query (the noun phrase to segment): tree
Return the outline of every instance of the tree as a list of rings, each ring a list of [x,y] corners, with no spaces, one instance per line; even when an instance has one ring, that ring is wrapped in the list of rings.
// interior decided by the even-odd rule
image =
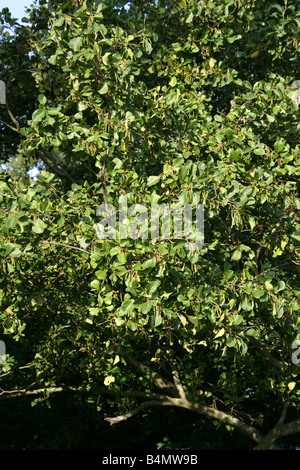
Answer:
[[[27,45],[13,67],[20,70],[29,59],[34,70],[29,93],[25,90],[20,103],[8,98],[11,124],[2,119],[3,152],[7,159],[16,151],[31,165],[43,161],[43,169],[36,180],[1,174],[1,326],[7,354],[2,367],[2,399],[27,395],[37,401],[49,399],[53,393],[67,391],[75,395],[84,393],[97,409],[111,403],[111,413],[105,419],[112,424],[126,420],[149,407],[166,406],[185,408],[246,435],[250,445],[259,449],[288,448],[287,436],[299,433],[299,235],[299,137],[297,70],[299,12],[293,2],[209,1],[113,2],[41,2],[30,14],[31,25],[16,30],[16,36],[2,39],[6,51],[17,47],[20,40]],[[175,218],[171,218],[170,235],[151,238],[150,223],[154,221],[152,205],[183,208],[204,205],[204,242],[191,249],[189,233],[175,237]],[[125,206],[128,210],[125,220],[116,216],[114,237],[104,238],[99,215],[120,216]],[[12,148],[11,126],[19,140]],[[6,71],[11,65],[6,57]]]

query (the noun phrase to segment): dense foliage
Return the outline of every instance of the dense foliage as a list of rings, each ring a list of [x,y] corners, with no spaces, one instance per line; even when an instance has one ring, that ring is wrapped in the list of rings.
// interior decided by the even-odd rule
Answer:
[[[35,404],[51,403],[53,394],[67,392],[75,402],[84,399],[95,413],[103,413],[112,425],[154,406],[180,407],[196,413],[215,425],[211,442],[204,445],[212,449],[223,428],[246,435],[240,446],[268,449],[278,446],[294,448],[299,438],[299,312],[299,106],[298,69],[300,11],[295,1],[227,0],[135,1],[131,2],[41,1],[29,12],[26,26],[16,24],[7,11],[2,13],[1,76],[7,87],[7,105],[0,108],[1,160],[14,170],[2,169],[0,185],[1,223],[0,331],[7,350],[1,369],[1,398],[32,397]],[[151,238],[150,228],[142,224],[143,238],[130,230],[127,237],[120,236],[121,230],[136,228],[137,214],[129,211],[124,222],[117,217],[115,238],[100,239],[98,207],[105,202],[117,209],[124,203],[142,210],[154,204],[204,206],[204,245],[186,250],[187,237]],[[36,180],[27,176],[27,170],[35,166],[41,170]],[[3,28],[10,22],[14,34]],[[287,435],[295,435],[295,440],[287,441]]]

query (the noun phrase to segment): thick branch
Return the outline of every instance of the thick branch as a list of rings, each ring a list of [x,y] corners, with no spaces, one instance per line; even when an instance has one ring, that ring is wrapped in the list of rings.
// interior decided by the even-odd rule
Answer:
[[[104,419],[104,420],[109,422],[111,426],[112,425],[124,421],[130,418],[147,408],[154,406],[168,406],[173,405],[167,401],[160,401],[150,400],[148,401],[143,403],[133,410],[125,414],[110,418],[109,417],[105,418]]]
[[[154,394],[149,395],[149,401],[144,402],[136,408],[128,413],[112,418],[105,418],[112,424],[118,423],[131,417],[149,406],[176,406],[190,410],[232,426],[255,441],[258,445],[262,441],[262,437],[257,429],[249,425],[227,413],[218,410],[212,407],[209,407],[186,399],[178,398],[174,398],[169,396]],[[134,396],[134,392],[129,395]]]
[[[179,397],[184,400],[186,400],[186,396],[181,382],[179,376],[178,372],[174,366],[172,364],[172,373],[174,384],[178,392]]]
[[[283,424],[285,421],[288,408],[288,403],[286,400],[283,405],[283,407],[281,415],[279,419],[278,424]]]
[[[268,450],[272,447],[276,440],[283,437],[300,432],[300,419],[287,423],[280,423],[275,426],[265,437],[260,443],[256,450]]]
[[[196,412],[212,419],[215,419],[224,424],[229,424],[242,433],[246,435],[257,443],[256,450],[267,450],[275,447],[274,445],[275,441],[288,435],[300,432],[300,419],[287,423],[282,422],[285,416],[286,410],[286,405],[277,424],[264,438],[257,429],[252,426],[248,425],[239,419],[229,414],[211,407],[187,399],[180,398],[176,398],[161,394],[152,394],[148,395],[144,392],[132,391],[128,391],[124,396],[137,398],[148,399],[129,412],[115,417],[108,417],[104,419],[112,425],[128,419],[147,408],[154,406],[175,406],[187,409],[191,411]],[[61,386],[57,387],[53,386],[39,389],[30,389],[7,391],[0,390],[0,399],[6,399],[25,396],[39,395],[45,393],[49,394],[67,391],[80,392],[85,392],[88,390],[84,387]],[[102,389],[102,394],[115,395],[114,390]]]

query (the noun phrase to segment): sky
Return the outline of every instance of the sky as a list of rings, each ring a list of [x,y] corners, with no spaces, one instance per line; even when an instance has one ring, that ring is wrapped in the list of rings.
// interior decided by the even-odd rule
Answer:
[[[16,18],[20,20],[22,19],[22,17],[26,16],[26,12],[25,9],[26,7],[30,7],[30,4],[33,4],[33,0],[0,0],[0,11],[4,8],[9,8],[13,18]]]

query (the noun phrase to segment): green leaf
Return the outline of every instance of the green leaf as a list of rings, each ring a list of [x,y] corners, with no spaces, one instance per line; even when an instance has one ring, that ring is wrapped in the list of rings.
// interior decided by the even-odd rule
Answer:
[[[40,94],[38,97],[38,99],[40,103],[40,104],[45,105],[47,101],[47,99],[45,95]]]
[[[147,314],[151,309],[152,307],[152,303],[150,302],[143,302],[145,303],[141,304],[140,308],[143,314]]]
[[[231,257],[231,260],[236,260],[234,261],[240,260],[242,254],[241,250],[237,249],[238,250],[235,250]]]
[[[40,305],[40,306],[44,304],[45,300],[41,293],[40,292],[36,292],[31,295],[31,304],[34,305]]]
[[[5,253],[6,257],[8,255],[14,250],[15,246],[13,243],[6,243],[0,247],[5,249]]]
[[[100,280],[101,280],[105,279],[107,274],[107,270],[105,269],[100,269],[102,270],[97,270],[95,273],[96,277]]]
[[[33,232],[39,234],[43,233],[47,226],[45,222],[42,219],[38,218],[34,221],[32,228]]]
[[[263,290],[258,289],[254,289],[252,293],[253,294],[253,298],[254,297],[257,299],[261,298],[265,293]]]
[[[156,280],[151,282],[147,285],[147,293],[149,296],[153,295],[154,291],[155,293],[156,291],[159,286],[161,282],[160,280]]]
[[[243,310],[247,311],[251,311],[253,307],[253,306],[249,299],[247,298],[249,297],[245,297],[245,298],[242,303],[241,306]]]
[[[187,322],[187,320],[185,316],[181,314],[178,314],[178,319],[179,317],[180,321],[184,327],[186,326]]]
[[[223,328],[221,328],[214,337],[214,339],[221,337],[225,334],[225,329]]]
[[[193,21],[193,16],[194,18],[193,12],[190,12],[187,16],[185,20],[185,22],[189,24],[190,23]]]
[[[69,41],[69,47],[75,51],[75,52],[79,51],[82,45],[82,38],[79,36],[74,38]]]
[[[44,109],[39,108],[33,113],[32,117],[33,125],[35,125],[39,123],[44,118],[46,114],[44,110]]]
[[[104,385],[108,387],[110,385],[115,382],[115,377],[113,376],[109,375],[105,377],[104,381]]]
[[[175,87],[177,83],[177,80],[175,76],[173,76],[170,81],[169,85],[172,87]]]
[[[126,313],[127,313],[133,310],[134,304],[134,299],[128,299],[124,301],[121,307],[121,310]]]
[[[141,268],[141,270],[150,269],[148,268],[153,268],[156,264],[156,259],[155,257],[151,257],[153,258],[149,259],[142,263]]]
[[[157,175],[159,176],[149,176],[147,182],[147,186],[152,186],[156,184],[160,181],[161,177],[161,175]]]
[[[10,253],[10,257],[15,258],[17,258],[21,256],[22,255],[22,251],[18,248],[16,248]]]
[[[155,316],[154,317],[154,326],[155,328],[162,324],[162,317],[160,313],[156,312]]]
[[[59,27],[63,26],[65,21],[64,17],[63,17],[56,19],[54,22],[54,26]]]
[[[90,284],[93,289],[98,290],[100,289],[100,283],[98,279],[94,279]]]
[[[109,88],[108,87],[107,83],[105,82],[98,91],[100,95],[101,94],[105,94],[108,93]]]
[[[270,281],[266,281],[264,284],[267,290],[273,290],[273,286],[271,282]]]

